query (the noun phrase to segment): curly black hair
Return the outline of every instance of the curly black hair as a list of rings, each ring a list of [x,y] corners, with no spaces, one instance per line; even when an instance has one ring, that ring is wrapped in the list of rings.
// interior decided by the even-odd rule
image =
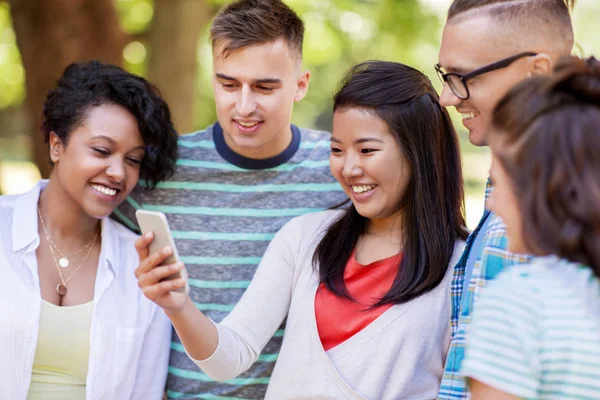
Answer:
[[[106,104],[115,104],[127,109],[136,119],[146,150],[140,169],[140,179],[145,180],[148,188],[153,189],[157,183],[169,178],[174,174],[178,151],[177,143],[178,135],[172,123],[168,105],[161,97],[156,87],[143,78],[132,74],[116,66],[95,61],[70,64],[65,70],[56,87],[49,92],[44,104],[42,130],[47,144],[52,131],[67,145],[70,133],[85,122],[90,109]]]

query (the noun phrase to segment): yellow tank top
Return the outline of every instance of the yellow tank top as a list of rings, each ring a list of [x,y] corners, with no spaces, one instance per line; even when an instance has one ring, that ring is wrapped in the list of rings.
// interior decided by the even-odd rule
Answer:
[[[31,380],[27,400],[85,400],[86,384],[90,346],[90,334],[93,309],[93,301],[75,306],[61,307],[42,300],[41,314],[38,337]]]

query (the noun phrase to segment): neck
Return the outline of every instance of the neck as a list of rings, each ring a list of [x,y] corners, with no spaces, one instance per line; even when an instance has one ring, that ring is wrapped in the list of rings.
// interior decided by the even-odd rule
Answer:
[[[224,133],[224,139],[226,144],[236,153],[244,157],[257,160],[271,158],[280,154],[286,150],[292,141],[292,133],[291,126],[289,123],[284,130],[278,133],[268,142],[259,147],[244,147],[236,145],[234,142],[230,140],[230,135]]]
[[[68,240],[75,243],[88,241],[94,235],[99,223],[99,220],[88,215],[79,204],[75,203],[71,197],[61,188],[59,183],[51,178],[45,189],[41,192],[38,206],[46,228],[53,240],[58,240],[63,241]]]
[[[366,235],[374,237],[383,237],[387,238],[393,242],[403,243],[403,230],[402,215],[399,213],[389,217],[380,219],[370,219],[367,226]]]

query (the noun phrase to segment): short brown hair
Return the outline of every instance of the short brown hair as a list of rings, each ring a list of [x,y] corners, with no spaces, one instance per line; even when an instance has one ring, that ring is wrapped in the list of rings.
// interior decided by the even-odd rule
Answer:
[[[450,19],[464,12],[478,9],[481,11],[486,11],[486,7],[492,14],[512,13],[533,11],[537,8],[545,11],[554,13],[559,18],[569,17],[569,10],[573,10],[576,0],[454,0],[449,8],[447,18]]]
[[[593,58],[584,60],[571,56],[558,64],[554,74],[548,77],[535,77],[516,86],[500,101],[495,110],[492,123],[495,139],[499,139],[498,159],[511,179],[518,199],[523,220],[523,237],[533,254],[556,254],[564,259],[589,265],[600,278],[600,62]]]
[[[224,7],[215,18],[210,29],[210,38],[213,48],[217,40],[223,39],[227,41],[222,51],[222,55],[226,57],[237,50],[248,46],[259,45],[282,39],[286,41],[293,53],[301,59],[304,33],[304,23],[294,11],[280,0],[238,0]]]
[[[570,13],[575,4],[576,0],[454,0],[448,11],[447,24],[460,23],[478,16],[487,16],[500,26],[503,38],[523,47],[522,51],[548,52],[557,58],[570,55],[574,42],[574,33]],[[526,48],[531,45],[535,48]]]

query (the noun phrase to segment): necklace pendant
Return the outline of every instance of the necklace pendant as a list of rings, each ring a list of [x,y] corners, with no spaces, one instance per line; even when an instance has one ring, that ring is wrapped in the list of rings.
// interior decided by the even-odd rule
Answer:
[[[69,260],[65,257],[64,257],[60,259],[59,262],[60,267],[65,268],[67,268],[69,265]]]
[[[56,289],[57,293],[61,296],[65,296],[67,293],[67,286],[62,283],[61,283],[57,285]]]

